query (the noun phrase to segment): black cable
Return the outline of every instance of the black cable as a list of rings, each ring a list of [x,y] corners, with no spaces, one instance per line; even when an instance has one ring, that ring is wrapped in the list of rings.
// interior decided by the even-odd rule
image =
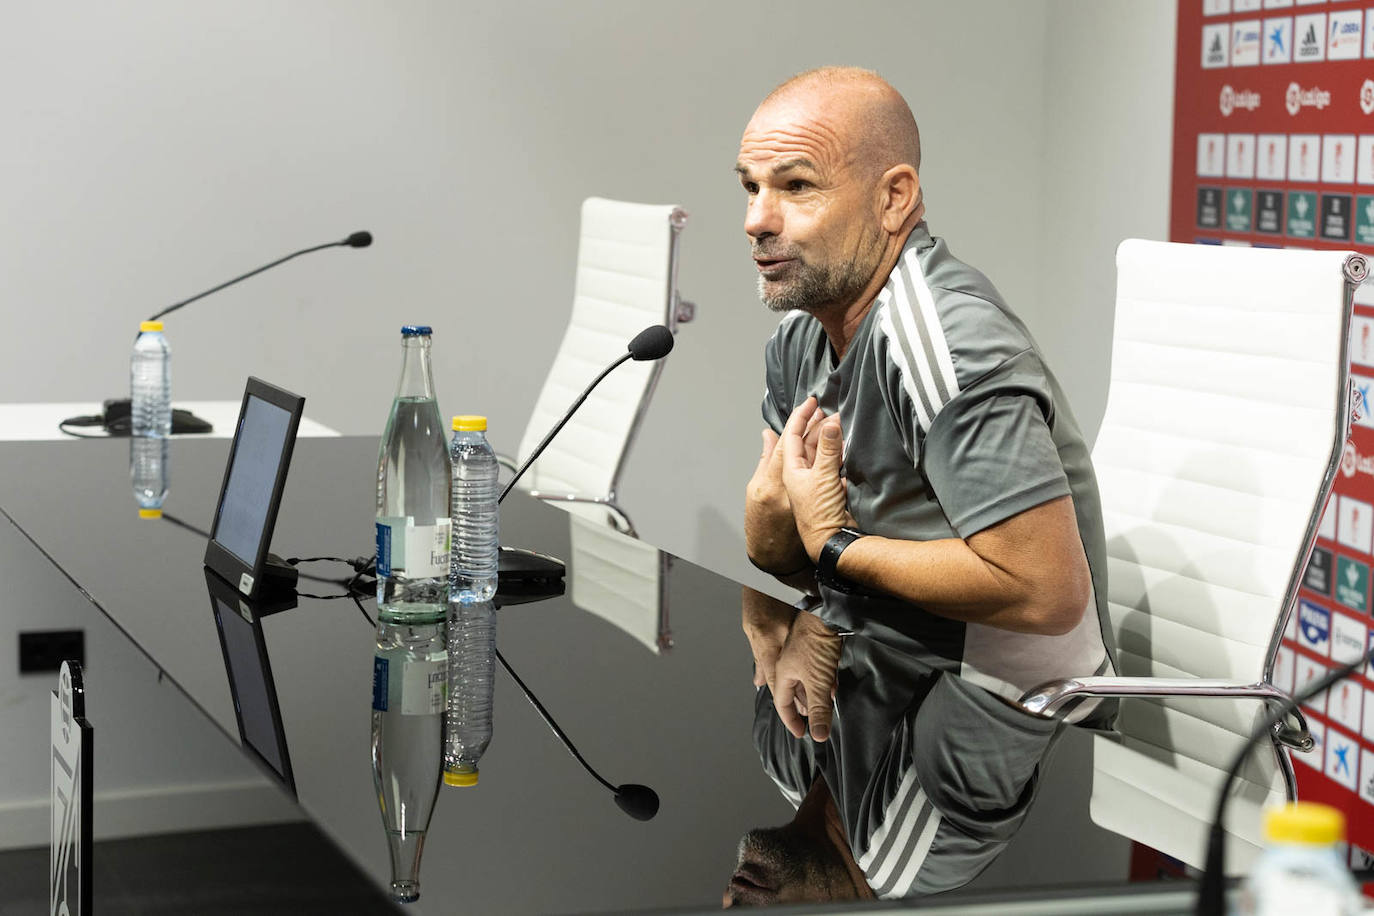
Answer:
[[[208,540],[212,537],[209,533],[163,510],[162,518],[170,523],[199,535]]]
[[[1219,793],[1209,838],[1203,874],[1200,882],[1195,912],[1196,916],[1222,916],[1225,912],[1225,879],[1224,867],[1226,836],[1223,819],[1232,784],[1238,776],[1242,765],[1259,738],[1271,733],[1278,724],[1299,706],[1369,664],[1374,655],[1374,646],[1357,660],[1329,672],[1292,697],[1286,697],[1284,705],[1276,712],[1270,712],[1246,740],[1229,767]]]
[[[95,427],[103,425],[104,419],[101,415],[88,415],[68,418],[58,424],[59,431],[71,437],[78,438],[114,438],[107,433],[103,432],[96,434],[79,433],[67,428],[68,426],[85,427]]]
[[[500,650],[496,648],[495,653],[497,659],[544,721],[562,741],[578,762],[605,787],[615,794],[619,794],[620,788],[612,785],[593,769],[589,765],[564,732],[551,717],[547,711],[505,659]]]

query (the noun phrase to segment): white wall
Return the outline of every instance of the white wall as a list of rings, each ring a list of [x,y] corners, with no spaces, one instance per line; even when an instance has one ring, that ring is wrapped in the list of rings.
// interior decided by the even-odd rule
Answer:
[[[739,495],[757,456],[762,348],[775,319],[757,303],[742,229],[742,197],[731,171],[740,131],[759,98],[793,71],[830,62],[875,67],[908,97],[923,129],[928,219],[958,255],[983,269],[1033,327],[1091,436],[1103,409],[1115,244],[1127,235],[1166,235],[1174,6],[1169,0],[938,0],[644,3],[631,0],[490,4],[242,0],[232,3],[124,2],[5,5],[0,41],[0,109],[6,121],[0,173],[0,302],[11,324],[0,366],[0,400],[100,400],[125,390],[128,347],[138,320],[165,305],[292,249],[369,228],[378,239],[370,251],[330,250],[283,267],[169,318],[178,399],[238,397],[246,374],[258,374],[308,396],[308,414],[347,433],[376,433],[384,421],[397,367],[396,326],[414,320],[434,324],[441,409],[488,413],[498,448],[514,449],[562,330],[570,300],[579,201],[590,194],[681,205],[693,214],[683,240],[682,293],[699,304],[699,319],[682,330],[626,476],[622,495],[647,538],[680,555],[754,583],[742,554]]]

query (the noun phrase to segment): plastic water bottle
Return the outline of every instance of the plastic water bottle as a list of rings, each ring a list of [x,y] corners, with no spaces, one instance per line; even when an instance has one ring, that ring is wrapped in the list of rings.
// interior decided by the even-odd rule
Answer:
[[[419,898],[419,871],[424,839],[439,789],[446,691],[447,659],[444,622],[422,624],[392,623],[384,620],[379,623],[373,678],[371,753],[374,783],[388,840],[392,871],[391,896],[399,902],[413,902]]]
[[[485,601],[494,597],[497,588],[499,548],[498,515],[498,483],[499,467],[495,454],[485,436],[487,421],[484,416],[454,416],[452,423],[454,434],[451,446],[452,483],[450,512],[453,522],[453,541],[449,582],[450,600]]]
[[[438,622],[444,620],[447,601],[450,540],[449,508],[451,463],[435,395],[430,358],[432,330],[427,326],[406,326],[401,329],[403,357],[401,378],[381,442],[378,470],[376,529],[377,551],[377,599],[380,618],[391,621]]]
[[[447,785],[470,786],[478,782],[478,762],[491,741],[496,627],[495,596],[498,574],[498,463],[485,435],[486,417],[475,416],[453,417],[451,513],[453,528],[449,591],[448,634],[448,697],[444,755],[444,780]]]
[[[1338,849],[1345,836],[1345,817],[1338,809],[1310,802],[1299,802],[1268,810],[1265,815],[1264,828],[1267,847],[1255,864],[1242,892],[1240,912],[1254,916],[1274,916],[1296,914],[1304,916],[1355,916],[1363,911],[1360,892]]]
[[[131,417],[130,472],[135,499],[142,518],[159,518],[168,490],[168,438],[171,432],[170,353],[161,322],[147,321],[141,323],[131,356]]]

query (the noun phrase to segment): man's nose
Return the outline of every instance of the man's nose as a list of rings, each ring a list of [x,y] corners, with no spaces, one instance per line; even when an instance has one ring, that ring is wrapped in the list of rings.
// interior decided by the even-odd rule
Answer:
[[[751,197],[747,208],[744,229],[751,238],[758,239],[780,234],[782,227],[781,212],[774,197],[766,190],[761,190]]]

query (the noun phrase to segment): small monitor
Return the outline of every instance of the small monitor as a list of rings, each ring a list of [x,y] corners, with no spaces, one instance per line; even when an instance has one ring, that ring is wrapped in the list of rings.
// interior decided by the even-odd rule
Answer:
[[[294,597],[269,603],[248,601],[235,587],[206,567],[205,576],[230,686],[241,743],[272,771],[294,796],[296,789],[278,699],[269,661],[261,620],[262,616],[296,607]]]
[[[269,549],[305,399],[251,376],[247,383],[204,562],[249,598],[256,598],[270,585]]]

